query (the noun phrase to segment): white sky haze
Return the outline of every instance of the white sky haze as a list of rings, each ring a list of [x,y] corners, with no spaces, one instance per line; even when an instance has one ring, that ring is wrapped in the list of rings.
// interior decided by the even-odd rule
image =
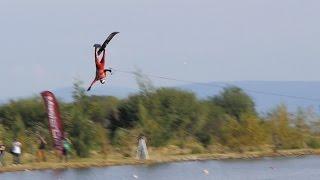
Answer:
[[[133,70],[137,67],[146,73],[169,76],[176,78],[203,82],[224,81],[259,80],[279,80],[316,81],[320,80],[319,72],[320,62],[320,27],[319,23],[320,13],[320,1],[314,0],[214,0],[125,0],[110,1],[90,0],[57,0],[53,1],[33,0],[0,0],[0,78],[1,88],[0,99],[34,94],[46,89],[54,89],[71,86],[75,78],[79,78],[89,85],[94,76],[93,43],[100,43],[113,31],[121,32],[111,42],[108,47],[107,60],[110,66],[116,68],[124,70]],[[112,86],[135,87],[135,82],[133,78],[125,74],[117,73],[109,79],[108,85]],[[155,79],[154,83],[160,85],[174,85],[174,83]]]

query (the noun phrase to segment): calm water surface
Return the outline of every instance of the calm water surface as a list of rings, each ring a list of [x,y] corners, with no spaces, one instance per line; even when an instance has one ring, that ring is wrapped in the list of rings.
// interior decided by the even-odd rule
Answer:
[[[235,160],[213,161],[184,162],[163,164],[148,166],[139,165],[135,166],[120,166],[101,168],[75,169],[61,170],[29,171],[10,173],[4,173],[0,174],[0,180],[70,180],[74,179],[81,180],[134,180],[136,179],[141,180],[220,180],[218,179],[243,180],[270,179],[283,180],[287,179],[294,180],[298,179],[307,180],[320,180],[320,156],[305,156],[307,157],[291,158],[266,158],[255,160]]]

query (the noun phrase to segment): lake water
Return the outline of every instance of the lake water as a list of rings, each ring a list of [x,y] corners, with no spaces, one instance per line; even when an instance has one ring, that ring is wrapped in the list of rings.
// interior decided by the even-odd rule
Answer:
[[[0,174],[0,180],[71,180],[73,179],[82,180],[156,180],[223,180],[227,179],[234,180],[246,180],[269,179],[283,180],[287,179],[294,180],[298,179],[305,180],[320,180],[320,156],[304,156],[306,157],[290,158],[266,158],[254,160],[228,160],[216,161],[218,160],[188,162],[170,163],[147,166],[143,165],[127,166],[119,166],[100,168],[77,169],[57,170],[33,171],[29,171],[9,173],[4,173]]]

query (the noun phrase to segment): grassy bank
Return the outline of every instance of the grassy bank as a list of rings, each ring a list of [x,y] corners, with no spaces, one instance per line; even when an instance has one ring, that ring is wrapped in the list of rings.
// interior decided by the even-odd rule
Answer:
[[[101,167],[121,165],[135,165],[144,164],[148,165],[152,164],[173,162],[188,161],[214,160],[237,159],[253,159],[265,157],[296,157],[308,155],[320,155],[320,150],[308,149],[299,149],[295,150],[280,150],[276,152],[270,151],[242,152],[244,153],[215,153],[197,154],[165,155],[160,153],[154,152],[151,156],[150,160],[144,161],[140,161],[130,157],[124,158],[112,153],[110,156],[104,157],[100,155],[95,155],[90,158],[72,159],[68,162],[60,162],[54,158],[50,159],[46,162],[25,162],[20,165],[8,165],[4,167],[0,167],[0,172],[28,171],[33,170],[57,169],[78,168]]]

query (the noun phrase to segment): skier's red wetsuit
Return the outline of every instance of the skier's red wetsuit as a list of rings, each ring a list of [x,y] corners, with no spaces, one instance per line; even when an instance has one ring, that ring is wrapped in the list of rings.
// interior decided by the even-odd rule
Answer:
[[[95,82],[100,80],[101,83],[104,83],[105,78],[107,77],[107,73],[106,73],[107,71],[111,72],[112,71],[108,69],[104,69],[105,67],[105,50],[103,50],[103,54],[101,60],[99,60],[97,52],[98,48],[96,46],[95,51],[95,58],[96,70],[96,74],[95,78],[87,90],[88,91],[90,90],[92,86]]]

